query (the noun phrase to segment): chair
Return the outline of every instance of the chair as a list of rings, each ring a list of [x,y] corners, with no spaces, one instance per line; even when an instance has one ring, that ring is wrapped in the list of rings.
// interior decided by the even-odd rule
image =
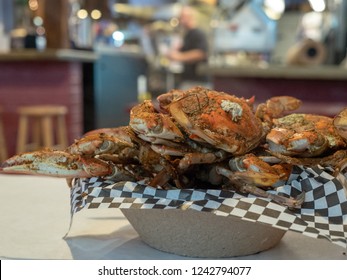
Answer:
[[[17,111],[19,115],[17,145],[16,152],[19,153],[26,152],[43,148],[62,149],[66,148],[68,143],[67,136],[66,120],[65,120],[68,110],[66,106],[52,105],[38,105],[36,106],[26,106],[18,107]],[[29,143],[30,135],[32,141]]]
[[[2,116],[3,112],[3,110],[0,106],[0,161],[4,161],[8,157],[7,146],[5,138],[5,134],[4,129]]]

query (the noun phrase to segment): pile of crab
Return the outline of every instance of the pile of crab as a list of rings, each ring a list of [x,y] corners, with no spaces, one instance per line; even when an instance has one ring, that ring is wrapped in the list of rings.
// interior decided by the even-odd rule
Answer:
[[[299,108],[301,101],[295,98],[287,96],[274,97],[254,108],[254,98],[246,99],[222,92],[197,87],[186,91],[174,90],[161,95],[155,100],[147,100],[131,109],[129,126],[101,129],[89,132],[63,151],[47,149],[15,155],[2,163],[2,172],[39,174],[68,178],[101,177],[118,181],[142,181],[151,186],[164,189],[179,188],[223,188],[270,198],[280,203],[293,207],[299,207],[304,197],[287,198],[267,192],[285,183],[291,173],[293,165],[311,166],[315,165],[330,166],[338,172],[347,167],[347,108],[333,118],[318,115],[297,113],[287,114]]]

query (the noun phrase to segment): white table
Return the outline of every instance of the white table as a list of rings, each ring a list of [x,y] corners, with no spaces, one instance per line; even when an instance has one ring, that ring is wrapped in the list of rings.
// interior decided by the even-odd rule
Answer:
[[[69,190],[64,179],[22,175],[8,175],[0,174],[0,181],[0,259],[121,259],[125,260],[136,259],[192,259],[159,251],[148,246],[140,240],[138,235],[123,215],[118,209],[85,209],[75,214],[72,225],[69,232],[70,214]],[[254,255],[237,258],[246,260],[265,259],[293,260],[298,259],[338,259],[347,260],[346,250],[325,240],[319,240],[288,231],[279,244],[273,249]],[[64,235],[69,231],[68,236],[64,240]]]

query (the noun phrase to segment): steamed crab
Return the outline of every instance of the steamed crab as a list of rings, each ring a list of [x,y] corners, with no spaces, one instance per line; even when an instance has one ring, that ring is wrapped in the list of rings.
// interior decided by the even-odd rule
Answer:
[[[158,110],[152,102],[146,101],[132,109],[130,117],[130,127],[136,132],[137,136],[150,143],[152,149],[163,156],[171,156],[180,157],[177,164],[178,172],[186,171],[191,166],[197,164],[212,164],[221,162],[232,157],[232,161],[238,160],[241,164],[235,165],[230,164],[234,175],[258,186],[268,187],[284,178],[284,172],[275,166],[271,166],[254,155],[244,156],[262,143],[271,123],[272,118],[280,115],[287,110],[293,110],[299,107],[300,101],[294,98],[285,96],[272,98],[265,104],[261,104],[255,114],[253,110],[253,99],[247,100],[232,95],[201,88],[195,88],[188,91],[172,91],[158,97],[159,106]],[[226,171],[220,165],[215,165],[218,174],[226,175]],[[226,177],[230,178],[230,172]]]
[[[332,149],[344,149],[347,145],[344,139],[339,135],[338,131],[333,124],[333,119],[329,117],[309,114],[292,114],[281,118],[273,120],[274,126],[267,135],[266,138],[270,150],[284,155],[300,157],[315,157],[323,154]]]
[[[334,118],[319,115],[307,114],[299,114],[295,113],[273,120],[273,127],[266,136],[266,140],[270,153],[279,159],[286,162],[297,165],[327,165],[335,167],[337,172],[345,168],[347,161],[347,109],[344,109]]]
[[[283,111],[294,110],[299,107],[300,101],[294,98],[285,96],[272,98],[267,102],[259,106],[255,112],[252,107],[254,100],[241,98],[224,93],[198,87],[187,91],[174,90],[158,97],[158,105],[148,100],[136,106],[131,110],[129,127],[114,129],[108,129],[89,134],[77,141],[65,151],[56,151],[46,150],[14,156],[3,163],[2,168],[4,172],[26,172],[66,177],[120,176],[121,180],[138,180],[149,177],[149,185],[164,187],[169,181],[173,181],[176,187],[185,187],[185,179],[189,171],[196,165],[208,168],[214,177],[207,179],[214,181],[213,184],[218,184],[226,178],[246,192],[273,198],[279,202],[292,206],[299,205],[302,198],[298,201],[271,195],[257,187],[270,188],[280,181],[285,181],[290,171],[290,166],[283,164],[275,165],[265,162],[251,152],[256,148],[263,145],[266,137],[275,123],[274,119],[281,117]],[[347,127],[341,120],[338,127]],[[347,119],[341,114],[342,120]]]

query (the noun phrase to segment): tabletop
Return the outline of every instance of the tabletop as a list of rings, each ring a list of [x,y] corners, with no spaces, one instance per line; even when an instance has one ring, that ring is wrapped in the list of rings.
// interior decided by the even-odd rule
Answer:
[[[70,213],[70,192],[64,179],[29,175],[16,175],[0,174],[0,195],[1,199],[0,208],[0,259],[53,259],[106,260],[121,259],[125,260],[176,259],[194,259],[160,251],[145,244],[123,215],[119,209],[84,209],[74,215],[72,219]],[[345,248],[333,244],[327,240],[311,238],[295,232],[287,232],[278,245],[272,249],[253,255],[235,258],[243,260],[297,260],[301,259],[310,260],[330,260],[334,259],[347,260],[347,252]]]

